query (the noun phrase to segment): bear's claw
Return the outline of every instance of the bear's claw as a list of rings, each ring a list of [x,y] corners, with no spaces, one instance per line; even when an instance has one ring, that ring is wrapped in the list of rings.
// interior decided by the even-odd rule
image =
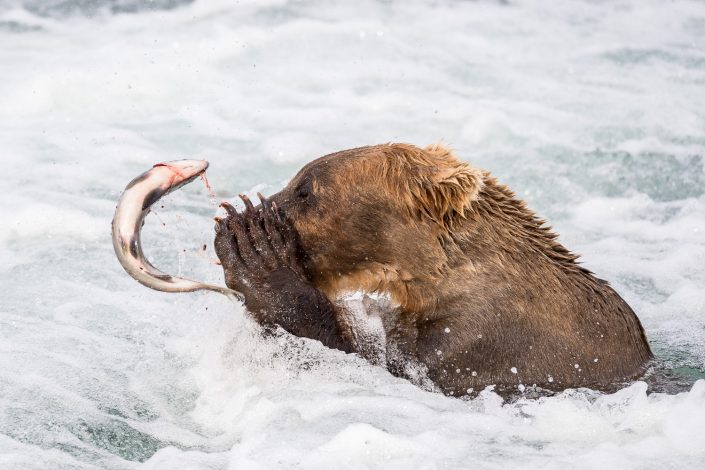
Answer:
[[[245,205],[244,211],[238,212],[231,204],[224,202],[219,205],[229,214],[225,219],[216,216],[215,233],[215,248],[224,270],[227,285],[245,292],[249,286],[265,285],[273,272],[286,267],[305,281],[304,270],[297,257],[297,239],[293,228],[281,218],[274,203],[258,193],[261,204],[257,209],[244,193],[239,196]]]

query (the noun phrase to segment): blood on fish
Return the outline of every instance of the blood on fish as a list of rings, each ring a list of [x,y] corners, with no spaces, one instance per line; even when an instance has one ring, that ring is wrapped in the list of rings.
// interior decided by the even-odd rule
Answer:
[[[211,188],[204,171],[204,173],[201,173],[200,177],[203,181],[205,185],[205,186],[209,192],[209,194],[213,194],[212,192],[212,188]]]
[[[209,199],[211,203],[212,204],[216,204],[216,195],[211,187],[207,178],[205,172],[204,172],[200,174],[201,181],[202,180],[203,181],[206,188],[208,192]]]

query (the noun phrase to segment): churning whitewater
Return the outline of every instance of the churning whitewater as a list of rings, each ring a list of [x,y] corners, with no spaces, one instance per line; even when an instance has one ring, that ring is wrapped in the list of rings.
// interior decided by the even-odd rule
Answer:
[[[700,468],[705,454],[705,62],[705,7],[700,1],[465,1],[353,2],[269,1],[0,0],[0,157],[5,175],[0,190],[0,466],[4,469],[321,468]],[[212,263],[213,222],[221,199],[232,199],[239,191],[274,193],[307,161],[335,150],[392,141],[426,145],[443,139],[462,158],[493,173],[554,226],[564,244],[581,254],[583,265],[611,283],[639,315],[657,359],[651,375],[612,394],[575,390],[536,399],[521,397],[507,403],[489,389],[473,400],[459,400],[423,390],[357,358],[289,335],[265,338],[239,305],[214,292],[167,294],[144,288],[125,273],[112,250],[110,223],[121,192],[132,178],[159,162],[183,159],[208,160],[215,200],[197,181],[159,201],[141,233],[149,263],[172,275],[223,286],[222,269]]]

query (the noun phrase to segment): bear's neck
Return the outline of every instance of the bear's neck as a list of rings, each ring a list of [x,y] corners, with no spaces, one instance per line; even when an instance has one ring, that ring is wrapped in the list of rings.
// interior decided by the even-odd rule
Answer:
[[[397,299],[403,308],[414,311],[427,311],[437,305],[449,305],[456,298],[467,298],[474,290],[479,297],[486,298],[489,292],[525,286],[536,286],[540,289],[553,290],[590,289],[600,282],[576,262],[578,256],[556,241],[557,235],[506,187],[485,173],[484,187],[466,210],[463,218],[456,221],[449,231],[440,234],[436,243],[440,243],[445,254],[446,263],[439,272],[438,265],[417,266],[412,281],[401,281],[387,285],[392,297]]]
[[[551,264],[563,270],[583,274],[589,272],[577,264],[578,256],[567,249],[557,241],[557,236],[543,219],[538,218],[521,200],[517,199],[510,189],[500,184],[490,175],[486,173],[483,189],[465,212],[465,218],[456,232],[459,243],[466,249],[470,247],[482,247],[483,252],[498,256],[508,256],[516,258],[523,263]],[[470,251],[477,252],[476,248]]]

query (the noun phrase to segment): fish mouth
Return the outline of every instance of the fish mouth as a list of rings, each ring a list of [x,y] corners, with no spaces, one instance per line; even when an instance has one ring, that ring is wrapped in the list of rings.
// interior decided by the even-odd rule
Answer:
[[[177,160],[177,161],[157,163],[152,168],[166,168],[172,171],[176,175],[171,187],[175,190],[192,181],[206,171],[209,166],[209,162],[202,160]]]
[[[128,185],[127,189],[143,180],[141,178],[147,178],[156,169],[170,172],[170,174],[164,179],[165,183],[153,189],[145,196],[142,209],[144,211],[150,208],[157,200],[191,182],[202,175],[207,169],[209,165],[208,161],[190,160],[179,160],[171,162],[155,164],[152,170],[145,173],[136,178]]]
[[[177,189],[186,184],[192,181],[197,177],[204,173],[209,167],[209,162],[200,160],[191,160],[185,159],[175,161],[158,163],[153,165],[153,169],[145,172],[131,180],[125,188],[125,191],[132,189],[135,186],[151,177],[154,169],[163,168],[172,172],[172,179],[173,189]]]

